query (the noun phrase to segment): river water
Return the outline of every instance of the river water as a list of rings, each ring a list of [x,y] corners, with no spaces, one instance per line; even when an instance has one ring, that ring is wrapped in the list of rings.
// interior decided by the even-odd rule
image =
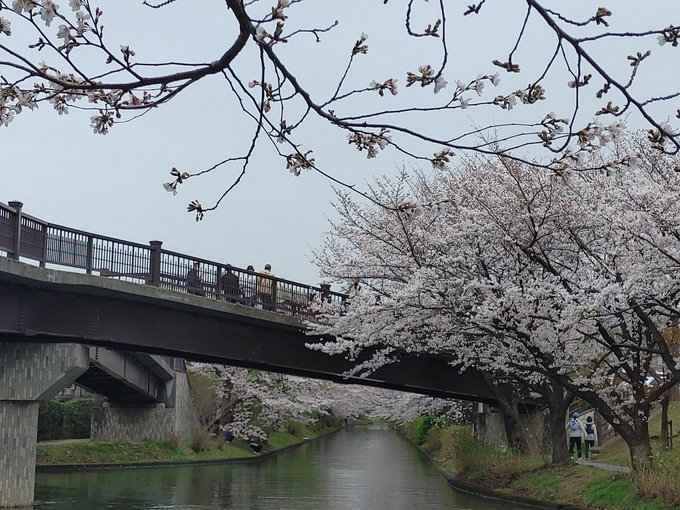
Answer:
[[[506,510],[521,508],[513,504],[492,501],[455,492],[418,451],[387,428],[369,427],[346,430],[305,444],[259,463],[112,470],[69,473],[38,473],[36,479],[35,510],[214,510],[218,509],[277,510]]]

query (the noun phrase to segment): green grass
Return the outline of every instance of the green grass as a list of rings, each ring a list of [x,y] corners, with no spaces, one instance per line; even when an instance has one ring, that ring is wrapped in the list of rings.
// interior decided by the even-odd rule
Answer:
[[[524,455],[511,451],[502,451],[480,443],[471,438],[470,428],[449,426],[430,430],[422,447],[430,452],[434,459],[448,471],[468,480],[495,490],[500,494],[523,496],[555,504],[567,504],[583,508],[615,510],[671,510],[680,508],[671,504],[665,506],[661,503],[662,491],[669,485],[668,481],[655,485],[648,481],[644,483],[649,498],[640,497],[636,488],[643,484],[632,476],[605,471],[582,465],[546,466],[542,457],[535,455]],[[628,457],[628,452],[624,442],[622,447],[615,442],[613,451],[605,451],[600,460],[621,457],[625,463]],[[672,467],[679,465],[680,439],[676,451],[663,457],[668,465]],[[673,481],[678,479],[677,470],[669,468],[668,475]],[[680,405],[675,405],[673,412],[679,415],[677,419],[680,424]],[[664,496],[666,501],[672,501],[672,490]],[[403,428],[406,434],[413,429],[407,426]],[[660,420],[656,419],[651,425],[657,427]]]
[[[629,480],[624,477],[612,479],[612,476],[604,476],[601,473],[597,481],[590,482],[586,490],[586,494],[588,502],[603,508],[647,510],[667,510],[674,507],[665,506],[657,502],[643,499],[637,496]]]
[[[617,465],[627,466],[631,465],[629,452],[627,444],[620,437],[616,437],[608,442],[605,449],[599,455],[596,460]],[[669,408],[669,420],[672,420],[674,424],[674,449],[666,453],[670,458],[675,460],[680,464],[680,402],[672,402]],[[661,427],[661,419],[660,412],[655,412],[650,419],[649,424],[649,432],[652,439],[651,443],[654,454],[660,452],[660,443],[659,438]]]
[[[211,442],[209,449],[196,453],[190,447],[191,440],[183,440],[176,449],[172,448],[164,441],[147,441],[137,443],[120,441],[114,442],[102,442],[92,441],[50,444],[38,444],[36,458],[38,464],[95,464],[186,461],[229,459],[253,456],[252,452],[245,442],[226,443],[222,450],[218,449],[215,443]]]
[[[278,431],[270,433],[270,434],[268,439],[263,448],[264,451],[271,451],[287,447],[300,442],[302,440],[295,436],[285,431]]]
[[[246,441],[237,438],[230,443],[222,442],[219,446],[215,439],[211,438],[207,449],[196,453],[190,447],[192,440],[188,438],[181,441],[176,448],[172,448],[167,441],[117,442],[78,441],[53,443],[38,443],[36,457],[38,465],[90,464],[119,464],[149,462],[209,461],[251,457],[255,455]],[[269,452],[300,443],[301,439],[285,431],[277,431],[270,434],[268,441],[263,446],[263,452]],[[336,428],[324,428],[317,430],[304,428],[303,437],[311,439],[338,429]]]
[[[534,470],[544,465],[544,461],[539,455],[525,456],[511,450],[502,451],[474,440],[470,427],[454,426],[447,427],[433,427],[428,433],[423,445],[448,471],[485,485],[495,487],[505,484],[520,474],[529,471]]]
[[[339,429],[338,427],[314,428],[304,427],[296,436],[287,431],[283,430],[272,432],[263,447],[263,451],[267,452],[276,450],[290,446],[299,443],[304,440],[309,439],[313,439]]]

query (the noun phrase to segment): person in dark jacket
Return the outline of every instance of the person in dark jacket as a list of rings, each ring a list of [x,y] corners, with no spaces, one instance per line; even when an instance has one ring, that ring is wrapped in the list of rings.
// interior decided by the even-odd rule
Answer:
[[[232,266],[227,264],[225,274],[221,278],[221,291],[226,301],[232,303],[240,303],[242,300],[242,294],[240,286],[239,277],[232,272]]]
[[[246,274],[243,275],[244,281],[242,287],[244,302],[245,305],[251,307],[255,307],[257,299],[256,280],[254,267],[252,265],[248,265],[246,269]]]
[[[186,276],[186,285],[187,293],[201,296],[205,296],[205,289],[204,291],[200,273],[200,265],[198,261],[195,261],[192,268],[188,272]]]

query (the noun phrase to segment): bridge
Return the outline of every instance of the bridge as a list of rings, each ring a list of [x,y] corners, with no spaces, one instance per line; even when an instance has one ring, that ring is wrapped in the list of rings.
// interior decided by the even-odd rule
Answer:
[[[494,393],[480,373],[471,369],[462,374],[443,357],[404,355],[398,364],[388,365],[363,378],[347,375],[360,360],[349,360],[341,355],[329,355],[307,348],[307,344],[323,339],[307,336],[305,322],[314,318],[314,302],[322,300],[341,305],[346,296],[331,291],[329,286],[310,286],[163,249],[160,240],[144,245],[52,224],[25,214],[21,202],[0,203],[0,366],[0,412],[0,451],[8,451],[17,440],[26,447],[13,458],[0,455],[0,507],[32,501],[38,400],[52,397],[65,386],[79,380],[93,389],[96,384],[107,384],[120,398],[141,402],[165,402],[164,385],[172,371],[167,359],[180,358],[254,368],[335,381],[375,386],[449,398],[496,404]],[[137,370],[136,375],[124,368],[131,358]],[[12,499],[2,499],[12,491]]]
[[[356,363],[340,355],[330,356],[307,348],[306,344],[321,340],[305,335],[305,321],[313,318],[313,303],[320,300],[341,303],[346,296],[330,291],[330,286],[316,287],[265,275],[192,256],[164,250],[160,241],[152,241],[147,245],[103,236],[49,223],[25,214],[19,201],[0,205],[0,253],[6,256],[0,258],[0,341],[75,342],[98,346],[269,370],[342,382],[377,386],[444,397],[494,403],[496,398],[481,376],[472,369],[461,375],[443,357],[406,355],[399,364],[385,367],[366,378],[346,376]],[[227,273],[235,276],[238,283],[232,286],[222,284]],[[266,301],[257,300],[264,289],[271,293]],[[47,266],[72,269],[81,273],[52,270]],[[23,259],[37,263],[38,267],[15,262]],[[197,262],[197,277],[188,276]]]

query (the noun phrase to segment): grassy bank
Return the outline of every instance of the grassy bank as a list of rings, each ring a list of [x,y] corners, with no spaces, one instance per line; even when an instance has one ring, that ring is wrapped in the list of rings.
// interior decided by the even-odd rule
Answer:
[[[240,439],[235,439],[230,443],[217,438],[209,437],[197,447],[195,439],[178,440],[174,437],[164,441],[120,442],[79,441],[51,443],[38,443],[36,457],[38,466],[52,466],[76,464],[81,465],[166,463],[180,462],[225,461],[248,458],[256,456],[247,443]],[[300,437],[285,431],[278,431],[270,434],[259,455],[275,451],[303,442],[305,438],[312,439],[337,430],[333,428],[316,430],[304,429]]]
[[[461,479],[501,495],[525,497],[550,503],[591,509],[624,510],[667,510],[680,508],[680,489],[677,482],[680,478],[680,439],[676,438],[676,449],[670,452],[659,452],[658,445],[660,418],[650,419],[650,429],[656,454],[654,471],[641,474],[624,474],[605,471],[586,465],[569,464],[557,467],[548,467],[549,458],[539,455],[522,455],[513,451],[502,451],[475,441],[469,427],[437,426],[423,427],[422,419],[403,428],[402,432],[412,441],[427,451],[434,460],[448,472]],[[623,465],[629,463],[627,446],[619,438],[606,445],[595,462],[617,463]],[[676,402],[671,410],[671,419],[680,424],[680,406]]]

